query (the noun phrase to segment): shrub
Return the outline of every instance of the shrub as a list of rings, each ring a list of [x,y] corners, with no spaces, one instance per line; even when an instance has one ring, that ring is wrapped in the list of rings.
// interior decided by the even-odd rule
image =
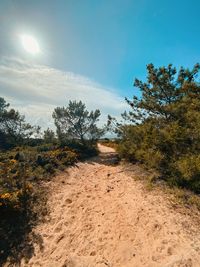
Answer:
[[[177,176],[181,178],[178,183],[182,186],[188,187],[197,193],[200,193],[200,155],[185,155],[185,156],[181,158],[176,162],[173,165],[173,167],[176,171],[177,169]]]
[[[197,63],[192,70],[181,68],[176,75],[177,70],[170,65],[166,67],[156,68],[151,63],[147,67],[147,81],[143,82],[136,79],[134,85],[140,89],[141,93],[141,98],[134,96],[132,100],[125,99],[132,110],[128,113],[124,112],[123,117],[128,123],[123,125],[115,122],[117,121],[109,116],[108,125],[115,124],[115,130],[121,139],[118,150],[121,156],[131,161],[139,161],[145,164],[147,167],[159,170],[161,176],[171,184],[178,186],[185,187],[197,193],[200,193],[200,101],[200,86],[197,77],[200,67]]]
[[[17,261],[21,257],[25,257],[23,249],[28,248],[32,250],[32,244],[29,239],[29,236],[32,226],[45,210],[45,195],[40,185],[41,180],[49,179],[58,170],[64,170],[65,167],[74,164],[77,160],[77,154],[68,147],[60,148],[54,146],[45,150],[40,147],[22,147],[0,153],[0,212],[1,216],[0,221],[0,266],[9,257],[11,261]]]
[[[78,141],[75,141],[68,143],[68,147],[75,153],[77,154],[77,158],[80,159],[86,159],[97,155],[98,153],[97,145],[96,142],[86,141],[85,140],[84,144]]]

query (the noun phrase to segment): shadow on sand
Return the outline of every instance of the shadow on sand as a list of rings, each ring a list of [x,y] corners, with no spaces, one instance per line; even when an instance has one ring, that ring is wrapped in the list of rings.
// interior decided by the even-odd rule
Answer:
[[[120,159],[117,153],[115,152],[107,152],[101,153],[100,151],[99,155],[88,160],[86,161],[92,164],[93,163],[97,163],[109,166],[113,166],[118,164],[120,160]]]
[[[5,262],[7,267],[10,266],[20,266],[21,259],[23,258],[28,261],[34,254],[34,243],[37,243],[42,251],[43,247],[43,241],[40,235],[37,235],[32,232],[33,224],[33,220],[31,212],[14,210],[6,207],[5,209],[1,209],[0,228],[0,266],[4,266]]]

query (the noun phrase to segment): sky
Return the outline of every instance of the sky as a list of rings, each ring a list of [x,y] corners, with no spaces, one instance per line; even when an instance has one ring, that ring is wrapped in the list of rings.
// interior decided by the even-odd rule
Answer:
[[[55,106],[66,106],[69,100],[81,100],[85,103],[89,110],[99,108],[102,114],[101,123],[106,121],[107,114],[117,117],[127,108],[124,97],[130,98],[134,95],[140,95],[138,89],[133,87],[134,78],[145,80],[146,74],[146,65],[152,63],[157,67],[167,65],[171,63],[177,67],[191,67],[200,60],[200,1],[194,0],[105,0],[0,0],[0,96],[4,97],[11,105],[25,115],[27,120],[33,124],[39,124],[42,128],[53,127],[52,113]],[[31,36],[37,41],[41,52],[33,54],[29,52],[23,47],[22,38],[25,34]]]

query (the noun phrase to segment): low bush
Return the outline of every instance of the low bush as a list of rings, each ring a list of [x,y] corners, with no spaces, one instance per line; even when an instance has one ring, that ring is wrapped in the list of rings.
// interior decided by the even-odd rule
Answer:
[[[97,154],[96,140],[104,133],[104,130],[97,127],[96,123],[98,122],[100,114],[99,110],[88,112],[84,103],[71,100],[66,108],[56,108],[53,113],[54,122],[57,130],[55,135],[53,130],[49,129],[45,130],[42,137],[40,127],[31,125],[25,121],[25,116],[21,115],[18,111],[9,108],[9,104],[0,96],[0,215],[0,267],[9,257],[10,266],[19,266],[21,257],[29,257],[33,252],[33,248],[30,236],[33,224],[36,223],[45,210],[46,193],[43,186],[43,181],[48,180],[59,171],[63,171],[66,167],[74,164],[79,159],[84,159],[93,156]]]
[[[74,141],[72,142],[68,142],[67,145],[69,148],[77,154],[78,159],[82,159],[81,160],[85,159],[98,155],[97,143],[96,142],[86,141],[85,140],[84,144],[78,141]]]
[[[0,223],[0,266],[8,257],[10,262],[15,262],[20,261],[20,257],[25,257],[25,251],[33,249],[29,236],[33,225],[45,211],[45,202],[46,200],[44,192],[41,186],[41,181],[48,179],[59,170],[63,170],[77,161],[77,156],[76,152],[67,147],[61,148],[55,146],[47,149],[39,147],[32,147],[16,148],[12,150],[0,153],[0,212],[1,216]]]
[[[134,85],[140,89],[141,93],[141,97],[133,96],[132,100],[125,99],[130,107],[130,112],[122,114],[128,123],[126,124],[117,124],[115,119],[109,117],[108,124],[115,123],[116,127],[116,131],[121,139],[118,149],[120,156],[132,162],[139,161],[149,168],[155,169],[160,172],[160,177],[166,180],[170,185],[185,188],[199,194],[200,192],[200,96],[200,86],[197,77],[200,67],[197,63],[192,70],[181,68],[176,75],[177,70],[170,65],[167,67],[155,68],[152,63],[147,66],[147,81],[143,82],[136,79]]]

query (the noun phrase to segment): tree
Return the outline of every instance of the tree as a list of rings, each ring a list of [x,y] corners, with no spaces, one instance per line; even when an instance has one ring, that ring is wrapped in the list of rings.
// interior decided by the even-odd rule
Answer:
[[[83,145],[87,139],[93,141],[99,138],[104,132],[104,130],[97,127],[97,122],[99,121],[100,113],[98,109],[94,111],[89,112],[86,108],[85,104],[80,101],[79,102],[75,101],[69,101],[68,107],[57,107],[54,111],[52,116],[53,116],[57,130],[57,134],[60,141],[63,142],[66,140],[80,140]]]
[[[43,136],[45,143],[50,144],[50,143],[54,143],[56,139],[54,131],[48,128],[46,128],[48,129],[44,131],[44,138]]]
[[[38,132],[40,128],[38,127],[32,126],[28,123],[25,122],[25,117],[18,112],[13,109],[8,109],[10,105],[2,98],[0,96],[0,136],[2,141],[0,144],[0,148],[5,148],[11,146],[21,145],[25,142],[36,133],[38,133]]]
[[[179,119],[182,112],[180,112],[180,106],[177,110],[177,105],[182,101],[194,100],[196,97],[200,99],[199,85],[195,79],[197,76],[200,66],[199,64],[196,64],[192,70],[181,68],[177,76],[177,70],[171,64],[166,67],[155,68],[153,64],[149,64],[147,67],[147,82],[143,82],[135,78],[134,86],[140,89],[142,96],[141,98],[134,96],[132,100],[126,99],[127,102],[132,109],[129,113],[129,117],[132,122],[139,123],[143,122],[152,118],[158,118],[168,122]]]
[[[165,179],[169,178],[170,182],[182,186],[187,187],[197,192],[200,192],[200,102],[200,84],[198,78],[198,74],[200,69],[200,65],[196,64],[191,70],[181,67],[178,72],[171,64],[166,67],[155,68],[153,64],[147,65],[147,80],[144,82],[136,79],[134,85],[142,92],[140,97],[135,96],[131,99],[125,99],[130,107],[130,111],[122,115],[126,120],[125,124],[117,123],[115,119],[109,117],[109,125],[115,124],[115,129],[121,137],[122,141],[119,147],[119,150],[122,156],[132,161],[139,161],[145,163],[148,167],[157,169]]]

